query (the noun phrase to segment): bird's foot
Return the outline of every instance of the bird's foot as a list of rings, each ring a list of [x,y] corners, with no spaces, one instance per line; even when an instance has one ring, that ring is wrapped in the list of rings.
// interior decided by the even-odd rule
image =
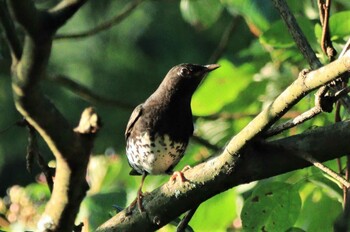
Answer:
[[[173,172],[172,176],[170,178],[171,181],[175,182],[175,181],[178,175],[180,177],[181,181],[181,182],[185,182],[189,180],[185,177],[183,172],[187,171],[188,170],[192,168],[188,165],[186,165],[181,171],[177,171]]]
[[[136,198],[135,199],[129,206],[126,210],[126,215],[131,215],[133,210],[135,207],[137,205],[139,212],[142,213],[144,212],[144,209],[142,203],[143,196],[144,196],[142,192],[139,191]]]

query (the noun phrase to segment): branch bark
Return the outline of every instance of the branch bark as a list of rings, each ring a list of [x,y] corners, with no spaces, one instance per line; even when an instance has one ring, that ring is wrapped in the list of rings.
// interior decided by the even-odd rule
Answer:
[[[56,173],[52,195],[38,224],[38,231],[72,231],[74,227],[74,222],[80,206],[88,188],[85,178],[87,166],[95,135],[99,127],[98,115],[90,108],[84,111],[78,127],[74,129],[65,118],[42,92],[39,85],[45,74],[47,65],[50,55],[53,36],[57,29],[65,23],[86,1],[82,0],[64,0],[51,10],[37,10],[32,1],[14,0],[9,0],[9,5],[15,18],[24,30],[25,36],[22,52],[13,50],[21,46],[13,46],[16,42],[13,37],[7,36],[10,46],[16,55],[13,59],[12,70],[12,85],[15,104],[17,109],[25,118],[35,130],[39,132],[48,145],[56,159]],[[9,26],[10,19],[6,21],[1,21],[4,27]]]
[[[145,211],[142,215],[136,209],[131,216],[126,216],[124,211],[115,216],[100,227],[97,231],[152,231],[158,229],[189,209],[196,206],[199,203],[221,192],[238,185],[245,183],[270,177],[309,166],[312,164],[298,157],[298,154],[306,152],[318,159],[320,161],[325,161],[342,156],[350,151],[350,147],[347,145],[350,138],[350,122],[346,121],[310,131],[310,132],[266,143],[255,142],[251,144],[241,152],[241,158],[238,165],[233,170],[229,164],[217,168],[216,161],[220,156],[212,159],[205,163],[200,164],[185,172],[186,177],[190,182],[182,184],[180,181],[175,183],[169,182],[150,193],[145,196],[143,200]],[[336,142],[329,142],[336,138]],[[213,169],[215,174],[212,174]],[[316,146],[309,146],[313,144]]]

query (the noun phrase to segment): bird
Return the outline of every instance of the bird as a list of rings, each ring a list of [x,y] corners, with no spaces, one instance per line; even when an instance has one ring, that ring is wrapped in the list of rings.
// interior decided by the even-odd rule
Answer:
[[[143,175],[136,199],[128,206],[129,212],[134,208],[137,202],[139,211],[143,213],[142,199],[143,195],[142,188],[147,175],[173,174],[172,179],[175,180],[178,174],[183,182],[185,179],[182,172],[173,172],[173,168],[177,165],[183,156],[194,130],[191,106],[191,99],[193,94],[207,73],[216,69],[221,65],[215,64],[202,65],[194,64],[185,63],[174,66],[170,69],[159,86],[143,103],[138,105],[133,111],[127,124],[125,133],[126,147],[126,153],[128,162],[132,169],[129,175]]]

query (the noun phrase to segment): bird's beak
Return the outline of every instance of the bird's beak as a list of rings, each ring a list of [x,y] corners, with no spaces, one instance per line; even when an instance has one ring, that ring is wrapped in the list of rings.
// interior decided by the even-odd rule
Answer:
[[[209,65],[205,65],[203,66],[207,69],[207,73],[208,72],[212,71],[220,67],[220,65],[218,64],[207,64]]]

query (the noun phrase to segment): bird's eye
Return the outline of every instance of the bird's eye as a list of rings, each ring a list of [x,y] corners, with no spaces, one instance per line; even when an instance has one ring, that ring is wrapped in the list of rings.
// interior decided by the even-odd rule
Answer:
[[[179,70],[179,74],[182,76],[188,76],[190,74],[190,70],[187,68],[184,67]]]

